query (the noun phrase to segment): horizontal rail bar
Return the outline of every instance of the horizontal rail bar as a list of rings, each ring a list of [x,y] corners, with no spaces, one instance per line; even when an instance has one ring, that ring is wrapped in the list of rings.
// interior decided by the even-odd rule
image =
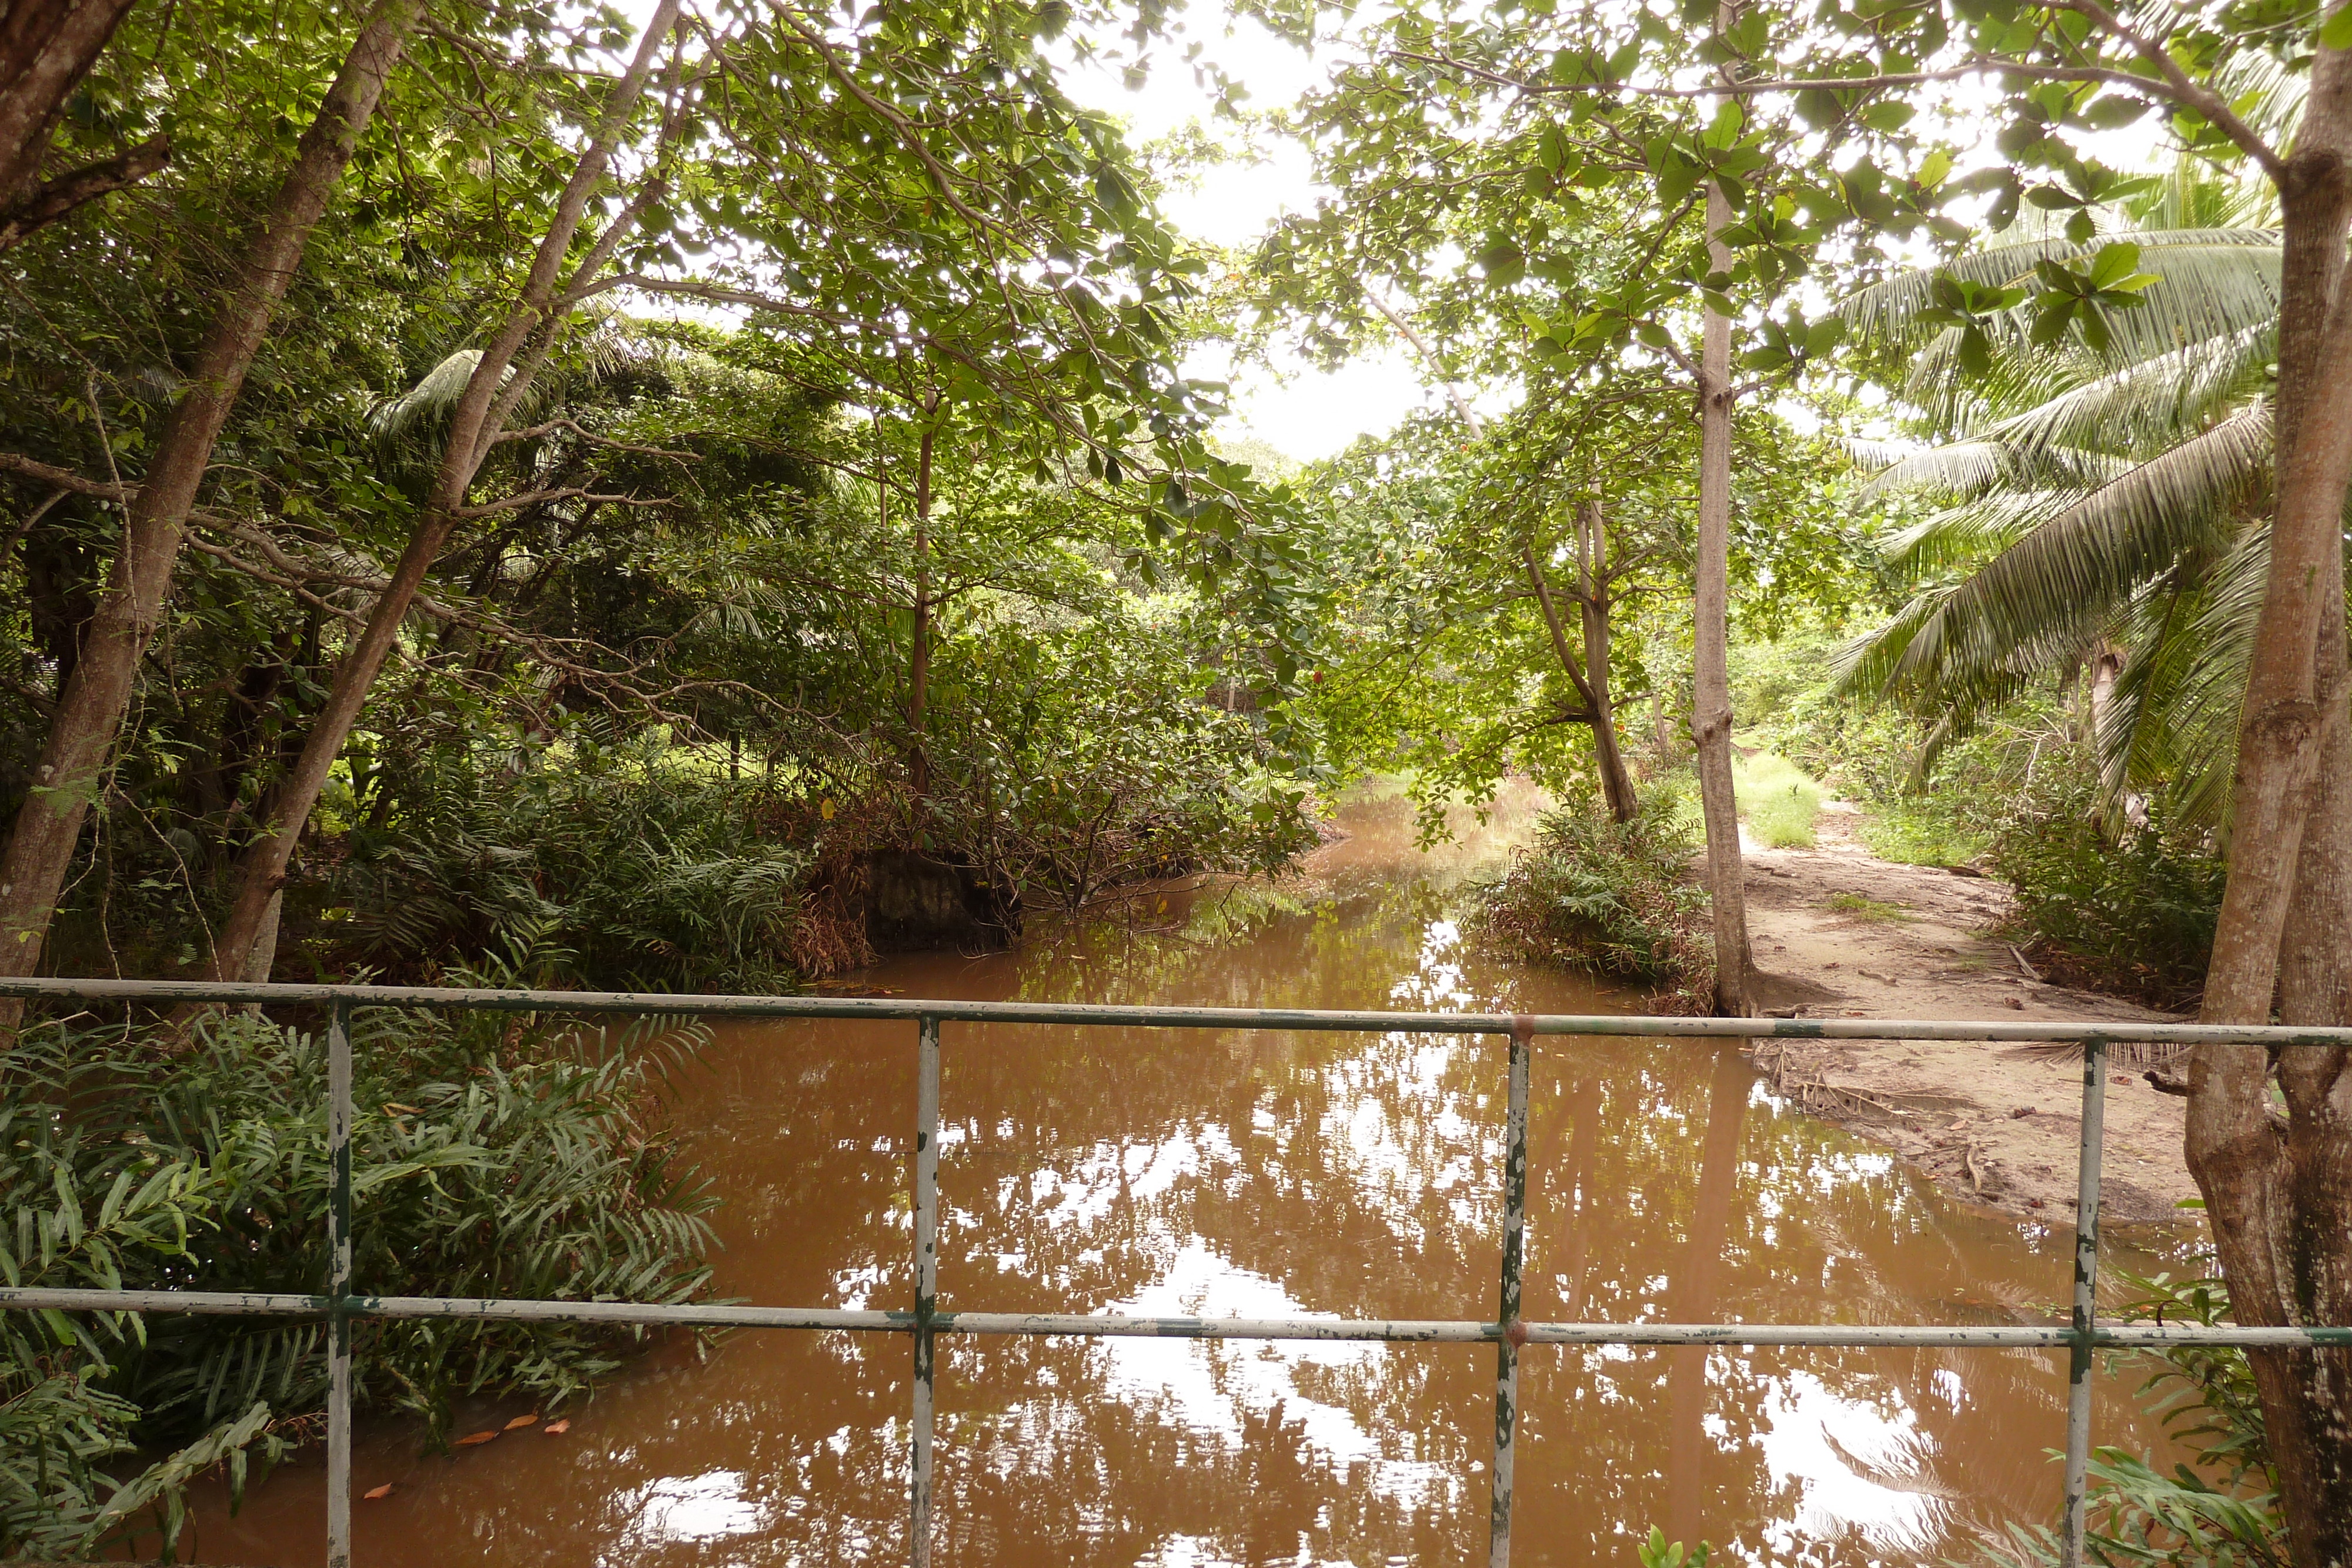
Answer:
[[[0,996],[57,999],[414,1008],[759,1019],[915,1019],[927,1016],[950,1021],[1206,1029],[1268,1029],[1378,1033],[1509,1034],[1522,1015],[1139,1006],[781,996],[751,996],[0,977]],[[1683,1039],[1759,1038],[1852,1039],[2047,1042],[2122,1041],[2172,1044],[2352,1045],[2352,1029],[2146,1023],[2129,1020],[2027,1021],[1820,1019],[1666,1018],[1641,1015],[1525,1015],[1530,1033]]]
[[[957,1312],[934,1314],[935,1331],[974,1334],[1483,1343],[1510,1338],[1506,1324],[1475,1320],[1359,1320],[1332,1317],[1237,1318]],[[583,1322],[624,1325],[913,1333],[917,1320],[911,1312],[742,1305],[356,1296],[346,1298],[346,1314],[355,1319],[468,1318],[491,1321]],[[1883,1325],[1522,1322],[1517,1324],[1526,1343],[1741,1346],[2063,1348],[2074,1343],[2077,1331],[2068,1325]],[[328,1316],[329,1297],[305,1294],[0,1287],[0,1310],[126,1311],[216,1315]],[[2275,1347],[2352,1344],[2352,1327],[2243,1327],[2232,1325],[2101,1324],[2092,1335],[2101,1348],[2158,1348],[2185,1345]]]

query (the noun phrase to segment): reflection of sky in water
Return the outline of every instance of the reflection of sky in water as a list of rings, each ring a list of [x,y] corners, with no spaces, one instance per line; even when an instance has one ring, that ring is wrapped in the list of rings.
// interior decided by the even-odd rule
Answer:
[[[1933,1450],[1933,1439],[1921,1433],[1899,1387],[1876,1388],[1873,1404],[1839,1396],[1811,1375],[1798,1371],[1750,1386],[1768,1424],[1757,1441],[1774,1480],[1798,1482],[1801,1500],[1792,1517],[1767,1524],[1767,1542],[1779,1552],[1793,1551],[1806,1537],[1831,1538],[1851,1530],[1876,1551],[1918,1554],[1931,1552],[1943,1539],[1952,1509],[1948,1500],[1924,1490],[1914,1490]]]
[[[663,1478],[642,1486],[625,1506],[630,1520],[625,1544],[638,1551],[679,1542],[707,1542],[763,1531],[767,1522],[763,1509],[744,1497],[745,1479],[740,1471],[716,1469],[691,1476]],[[604,1561],[617,1565],[629,1560],[625,1556],[607,1555]]]
[[[1238,1448],[1245,1431],[1241,1413],[1278,1419],[1297,1433],[1299,1445],[1349,1469],[1357,1481],[1394,1500],[1416,1503],[1439,1500],[1454,1490],[1458,1479],[1444,1466],[1388,1457],[1378,1436],[1365,1429],[1351,1412],[1301,1392],[1301,1369],[1361,1366],[1390,1354],[1378,1343],[1334,1342],[1236,1342],[1115,1339],[1102,1342],[1108,1389],[1130,1404],[1153,1406],[1199,1434],[1213,1436]],[[1114,1314],[1258,1318],[1321,1316],[1288,1294],[1280,1285],[1223,1259],[1196,1239],[1179,1250],[1160,1280],[1133,1298],[1107,1308]],[[1222,1559],[1181,1558],[1166,1561],[1207,1562]]]

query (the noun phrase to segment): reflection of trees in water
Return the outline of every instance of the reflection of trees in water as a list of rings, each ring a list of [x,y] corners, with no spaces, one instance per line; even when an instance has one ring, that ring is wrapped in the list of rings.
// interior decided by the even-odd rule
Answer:
[[[950,1250],[941,1283],[954,1306],[1481,1317],[1491,1311],[1499,1225],[1501,1041],[1236,1032],[1217,1037],[961,1030],[949,1039]],[[1034,1554],[1125,1563],[1177,1536],[1239,1562],[1313,1552],[1354,1561],[1460,1555],[1480,1529],[1492,1383],[1485,1352],[1428,1346],[1308,1357],[1294,1347],[1149,1345],[1160,1369],[1139,1373],[1128,1346],[991,1343],[953,1346],[943,1403],[955,1416],[942,1483],[957,1541],[997,1540],[1011,1562]],[[1535,1316],[1915,1322],[1949,1316],[1962,1297],[2054,1297],[2063,1250],[1956,1214],[1854,1142],[1761,1098],[1736,1053],[1617,1041],[1543,1041],[1539,1048],[1528,1310]],[[2053,1483],[2040,1452],[2059,1432],[2058,1385],[2046,1358],[1965,1353],[1534,1351],[1526,1358],[1520,1550],[1528,1562],[1611,1561],[1652,1518],[1755,1550],[1803,1551],[1784,1527],[1842,1502],[1877,1526],[1880,1550],[1933,1550],[1918,1530],[1967,1513],[2040,1509]],[[1427,888],[1395,884],[1365,892],[1346,913],[1272,910],[1244,949],[1121,932],[1114,950],[1045,955],[1024,966],[1024,995],[1377,1007],[1437,963],[1459,1005],[1558,1007],[1539,977],[1503,976],[1425,938],[1444,903]],[[1154,1301],[1153,1289],[1193,1266],[1197,1298]]]
[[[941,1303],[951,1308],[1486,1317],[1496,1292],[1505,1042],[1262,1032],[947,1028]],[[1489,1348],[950,1339],[941,1346],[940,1518],[947,1563],[1127,1563],[1183,1556],[1222,1563],[1465,1561],[1483,1543],[1494,1359]],[[1543,1040],[1537,1055],[1526,1311],[1536,1318],[1910,1322],[1952,1319],[1964,1299],[2046,1301],[2061,1293],[2068,1241],[1954,1212],[1864,1146],[1760,1095],[1738,1057],[1701,1047]],[[1780,1562],[1933,1556],[1900,1527],[1975,1512],[2040,1512],[2054,1500],[2061,1381],[2048,1358],[1955,1351],[1666,1353],[1534,1347],[1523,1358],[1517,1562],[1617,1564],[1653,1519]],[[612,1563],[823,1562],[886,1558],[902,1548],[908,1348],[902,1340],[744,1334],[723,1343],[709,1369],[684,1364],[630,1379],[600,1399],[595,1418],[616,1440],[525,1473],[482,1505],[516,1559],[586,1535]],[[912,1112],[911,1029],[838,1024],[715,1049],[705,1161],[728,1191],[720,1288],[765,1301],[898,1303],[908,1297],[905,1142]],[[1351,1007],[1384,1006],[1400,987],[1475,1006],[1566,1010],[1597,1005],[1571,978],[1497,973],[1432,934],[1444,901],[1411,883],[1360,894],[1346,908],[1268,909],[1241,946],[1122,933],[1006,959],[1027,997]],[[700,1477],[735,1509],[648,1503],[647,1477]],[[1792,1521],[1837,1535],[1837,1508],[1874,1517],[1881,1542],[1796,1540]]]

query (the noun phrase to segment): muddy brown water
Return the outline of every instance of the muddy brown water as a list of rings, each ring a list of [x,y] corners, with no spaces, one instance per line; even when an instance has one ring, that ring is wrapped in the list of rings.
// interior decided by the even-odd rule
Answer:
[[[944,1033],[940,1291],[944,1308],[1264,1316],[1491,1317],[1497,1293],[1505,1042],[1489,1040],[951,1026]],[[1491,1347],[945,1338],[940,1349],[937,1558],[947,1565],[1453,1564],[1485,1561],[1496,1358]],[[1540,1319],[1895,1322],[2037,1321],[2066,1291],[2072,1228],[2024,1226],[1954,1204],[1862,1140],[1775,1101],[1735,1052],[1702,1046],[1544,1039],[1535,1057],[1526,1314]],[[1626,1565],[1653,1522],[1756,1563],[1920,1563],[1964,1550],[1974,1525],[2049,1521],[2058,1504],[2063,1357],[2016,1352],[1537,1348],[1524,1356],[1515,1563]],[[353,1490],[394,1483],[389,1498],[354,1503],[357,1568],[449,1564],[748,1565],[904,1562],[909,1346],[903,1337],[740,1332],[697,1354],[675,1344],[646,1355],[550,1437],[527,1429],[450,1456],[423,1456],[412,1426],[362,1427]],[[911,956],[866,977],[907,996],[1458,1010],[1636,1011],[1637,998],[1482,958],[1457,931],[1458,879],[1524,823],[1524,800],[1442,852],[1416,852],[1401,802],[1363,803],[1299,883],[1154,895],[1127,929],[1098,926],[1007,955]],[[679,1090],[678,1118],[722,1195],[717,1293],[777,1304],[877,1307],[908,1303],[914,1027],[824,1022],[722,1030]],[[182,1553],[202,1562],[300,1565],[322,1562],[323,1471],[315,1454],[278,1471],[235,1518],[205,1505]],[[2124,1374],[2102,1379],[2099,1440],[2143,1450],[2161,1444]],[[2117,1260],[2156,1267],[2176,1245],[2153,1236]],[[503,1423],[525,1406],[481,1405],[457,1429]]]

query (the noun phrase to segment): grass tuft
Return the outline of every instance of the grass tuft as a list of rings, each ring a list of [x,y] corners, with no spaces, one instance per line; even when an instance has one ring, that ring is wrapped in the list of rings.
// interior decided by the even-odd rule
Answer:
[[[1733,759],[1734,783],[1741,815],[1754,838],[1770,848],[1811,847],[1816,842],[1815,821],[1821,808],[1822,791],[1818,782],[1775,753],[1759,753]]]
[[[1909,921],[1913,916],[1902,905],[1873,900],[1858,894],[1841,892],[1832,894],[1825,900],[1825,907],[1834,912],[1866,920],[1887,922]]]

